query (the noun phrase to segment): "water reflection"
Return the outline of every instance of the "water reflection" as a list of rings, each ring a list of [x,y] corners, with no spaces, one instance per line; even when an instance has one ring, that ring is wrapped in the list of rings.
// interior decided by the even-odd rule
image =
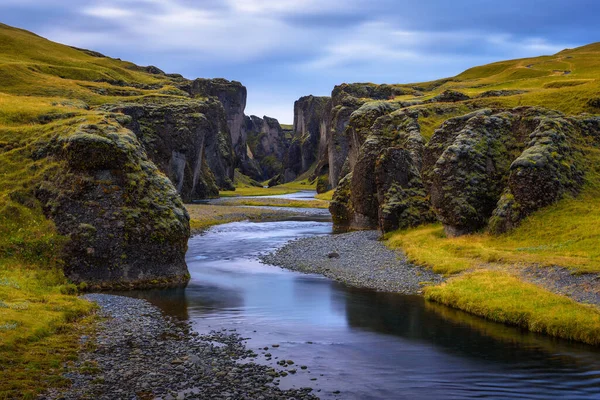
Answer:
[[[294,238],[331,233],[331,223],[283,221],[259,224],[243,222],[216,227],[207,234],[192,239],[187,257],[192,279],[187,289],[141,292],[137,294],[153,302],[172,315],[192,320],[197,330],[236,329],[244,336],[253,338],[248,343],[254,349],[278,343],[281,347],[269,349],[277,357],[294,360],[297,365],[308,365],[309,369],[282,380],[282,387],[309,386],[322,390],[319,396],[335,398],[334,390],[342,390],[343,399],[373,399],[512,398],[546,399],[552,397],[579,399],[600,398],[600,353],[594,348],[553,339],[482,320],[426,301],[419,297],[396,295],[349,288],[316,275],[303,275],[260,264],[255,258],[260,252],[269,251]]]

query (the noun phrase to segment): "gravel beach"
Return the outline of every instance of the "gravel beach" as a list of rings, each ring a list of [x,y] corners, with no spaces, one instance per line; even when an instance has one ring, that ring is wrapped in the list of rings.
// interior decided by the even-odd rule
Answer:
[[[379,231],[359,231],[348,233],[299,239],[291,242],[282,248],[272,253],[259,256],[262,262],[301,272],[321,274],[349,285],[357,287],[407,294],[420,294],[423,284],[436,284],[443,281],[442,277],[428,270],[409,264],[403,254],[388,248],[378,240]]]
[[[188,324],[164,317],[158,309],[144,300],[103,294],[91,294],[83,297],[100,305],[102,321],[98,325],[96,338],[82,337],[82,342],[91,341],[91,351],[83,351],[75,363],[66,367],[65,375],[74,383],[66,392],[54,391],[40,398],[47,399],[153,399],[176,400],[191,399],[255,400],[278,399],[318,399],[310,393],[311,388],[281,391],[276,385],[280,373],[271,368],[243,360],[257,355],[245,347],[240,336],[231,332],[212,332],[206,336],[191,332]]]

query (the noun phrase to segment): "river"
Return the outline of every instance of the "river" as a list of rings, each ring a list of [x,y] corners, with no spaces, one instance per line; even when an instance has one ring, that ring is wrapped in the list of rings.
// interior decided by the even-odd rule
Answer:
[[[332,234],[332,225],[318,217],[316,221],[238,222],[214,227],[204,234],[190,239],[187,260],[192,278],[187,288],[136,292],[132,294],[149,300],[174,317],[191,320],[196,331],[222,330],[235,331],[248,339],[247,345],[259,354],[255,361],[282,369],[274,363],[281,360],[293,360],[297,372],[281,379],[280,388],[311,386],[321,398],[358,399],[450,399],[476,398],[499,399],[600,399],[600,351],[593,347],[550,338],[472,317],[464,313],[424,301],[421,297],[398,295],[349,288],[321,276],[301,274],[262,264],[257,260],[257,255],[274,249],[298,237]],[[273,356],[269,362],[265,356],[268,352]]]

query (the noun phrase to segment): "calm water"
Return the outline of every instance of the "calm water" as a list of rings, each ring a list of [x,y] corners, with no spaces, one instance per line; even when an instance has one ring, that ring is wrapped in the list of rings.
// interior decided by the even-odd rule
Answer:
[[[192,279],[187,289],[141,292],[136,295],[150,300],[172,315],[191,320],[198,331],[205,332],[214,329],[234,329],[248,339],[248,346],[260,354],[257,362],[271,365],[257,348],[268,346],[273,357],[294,360],[295,367],[306,365],[310,368],[281,379],[281,388],[312,386],[322,398],[362,399],[453,399],[458,398],[523,399],[600,399],[600,352],[594,348],[551,339],[489,322],[443,307],[427,303],[418,297],[386,294],[348,288],[320,276],[300,274],[261,264],[255,259],[259,253],[269,251],[293,239],[306,236],[331,234],[331,222],[282,221],[263,223],[240,222],[214,227],[207,234],[190,239],[187,257]]]

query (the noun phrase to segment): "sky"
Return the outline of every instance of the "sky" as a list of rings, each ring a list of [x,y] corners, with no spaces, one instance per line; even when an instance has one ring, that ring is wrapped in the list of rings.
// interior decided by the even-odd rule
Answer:
[[[246,114],[273,116],[283,123],[293,123],[293,101],[304,95],[329,95],[335,85],[348,82],[401,83],[426,81],[455,75],[470,67],[500,60],[552,54],[564,49],[600,41],[600,1],[596,0],[395,0],[51,0],[0,0],[0,22],[30,30],[53,41],[94,50],[141,65],[155,65],[169,73],[180,73],[186,77],[224,78],[241,82],[249,89]]]

